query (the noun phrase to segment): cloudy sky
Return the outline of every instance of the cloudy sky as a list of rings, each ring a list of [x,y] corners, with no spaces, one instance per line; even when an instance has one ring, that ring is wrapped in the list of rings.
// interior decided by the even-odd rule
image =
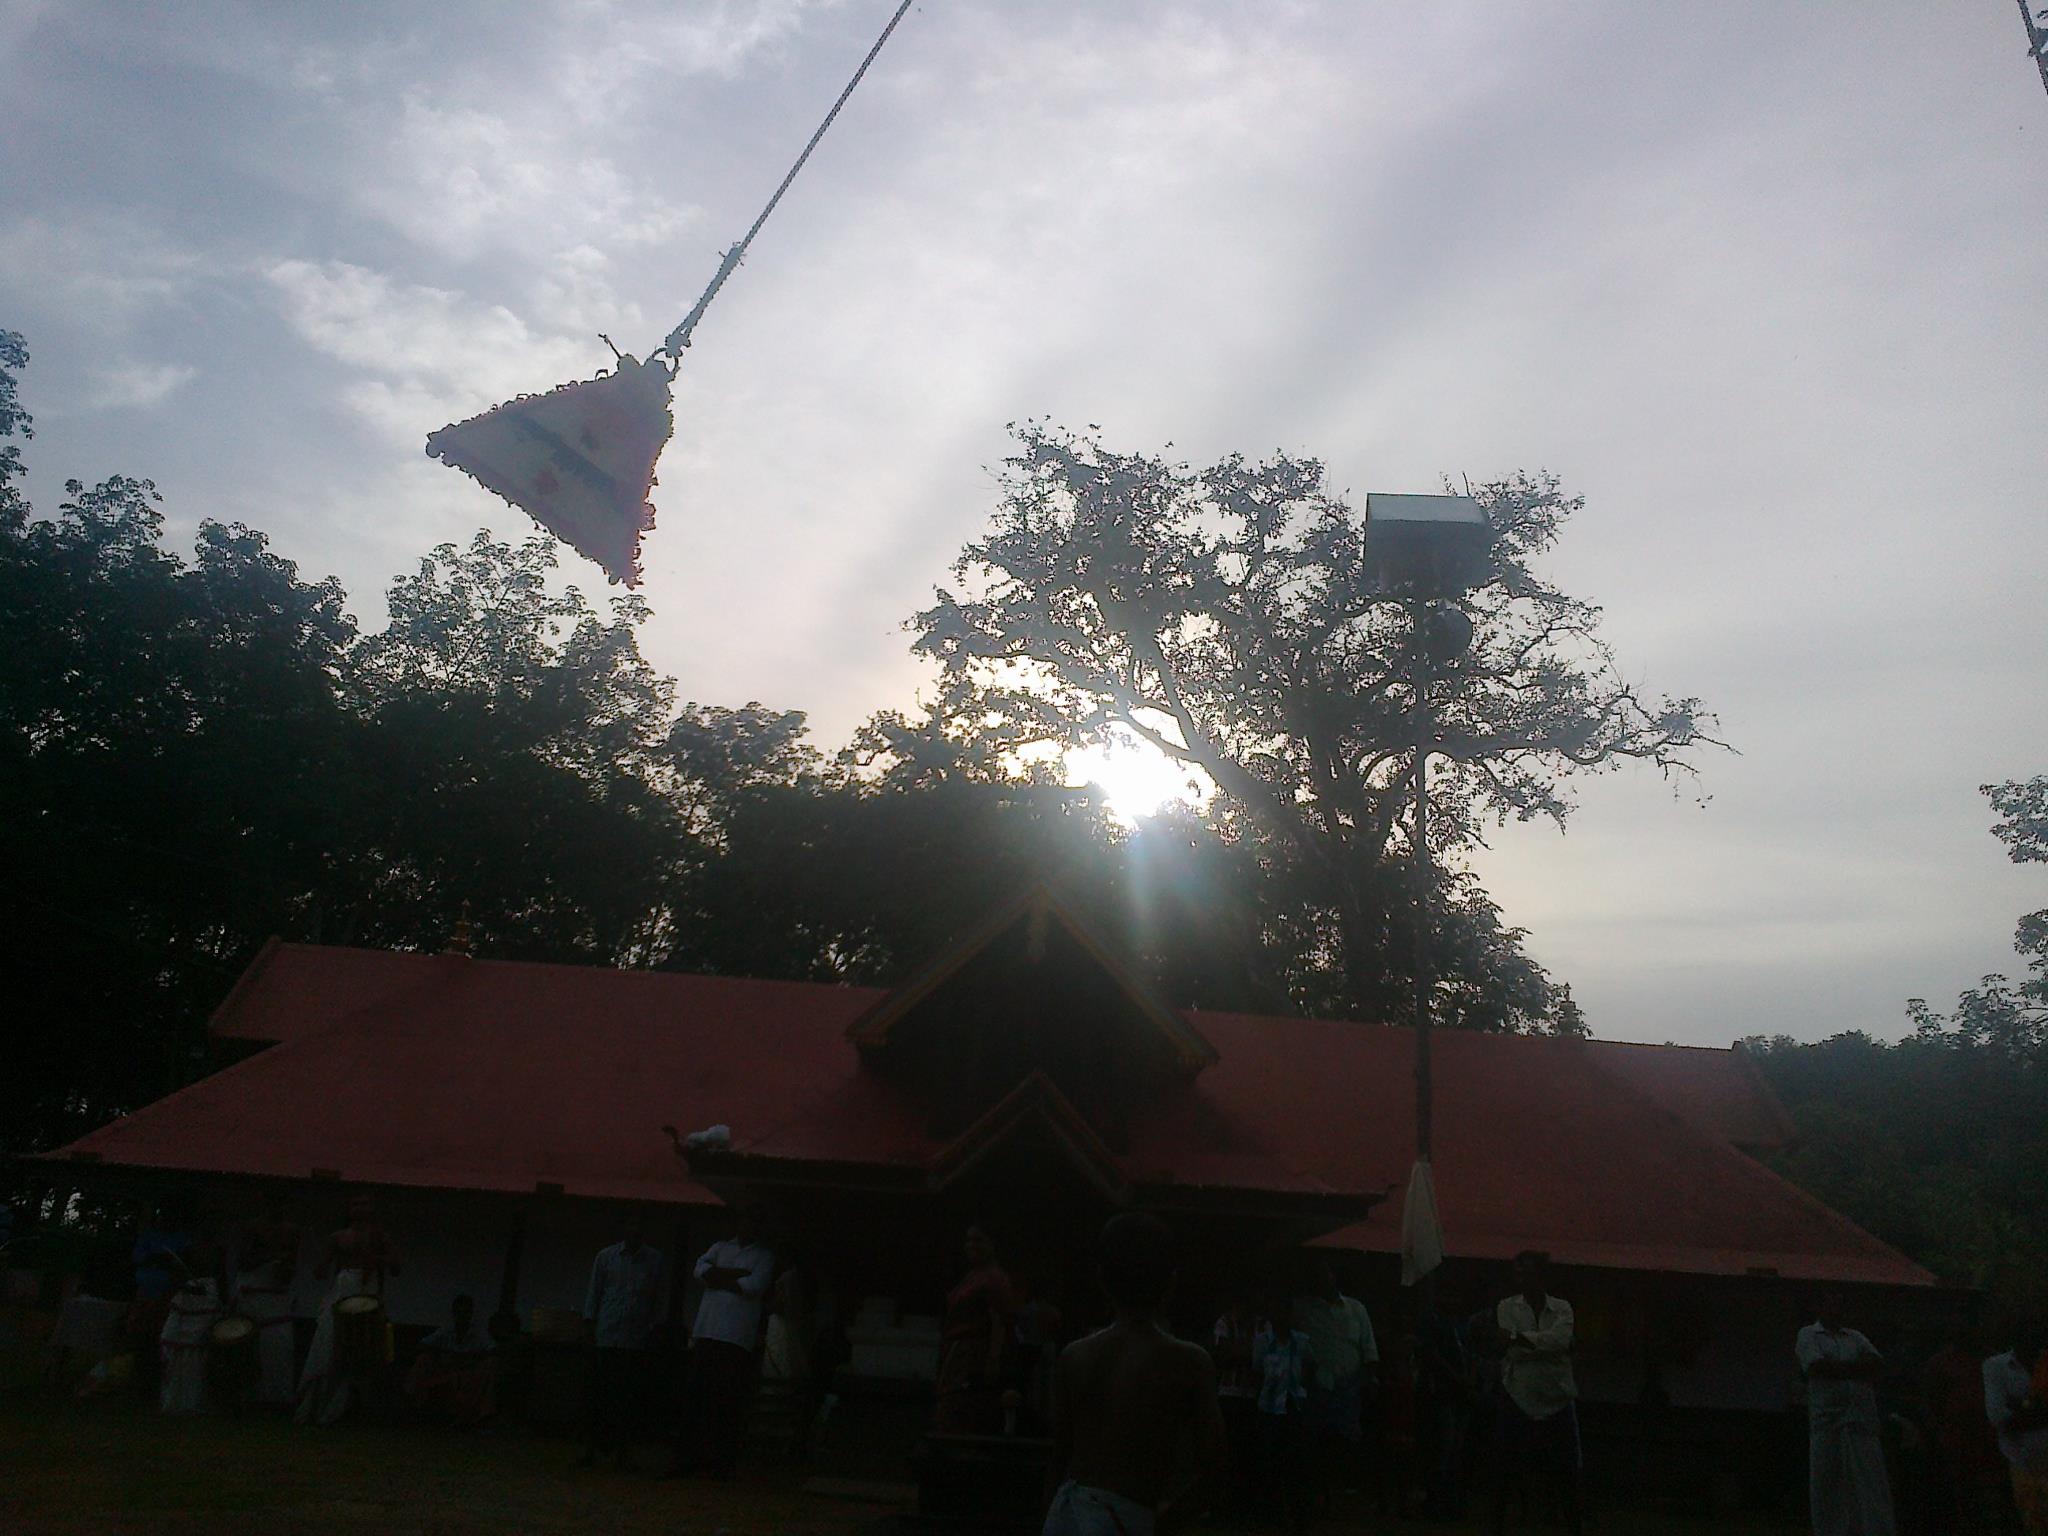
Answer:
[[[1606,1037],[1719,1043],[1748,1032],[1898,1031],[1907,995],[1945,1000],[1984,971],[2010,967],[2013,917],[2048,902],[2048,874],[2003,862],[1977,784],[2048,770],[2042,508],[2048,343],[2048,105],[2006,0],[1842,5],[921,0],[701,330],[684,375],[647,558],[651,653],[692,698],[808,709],[827,744],[921,685],[900,627],[987,515],[1008,420],[1099,422],[1117,447],[1314,452],[1357,493],[1547,466],[1589,500],[1552,569],[1598,602],[1632,679],[1707,697],[1742,754],[1709,763],[1704,808],[1631,771],[1588,782],[1571,829],[1507,828],[1479,868]],[[642,352],[682,315],[892,9],[887,0],[645,0],[126,4],[0,0],[0,321],[31,341],[32,493],[53,508],[64,477],[153,476],[180,542],[202,516],[251,522],[313,574],[338,573],[371,623],[387,580],[434,543],[523,519],[420,451],[428,430],[605,363],[597,331]]]

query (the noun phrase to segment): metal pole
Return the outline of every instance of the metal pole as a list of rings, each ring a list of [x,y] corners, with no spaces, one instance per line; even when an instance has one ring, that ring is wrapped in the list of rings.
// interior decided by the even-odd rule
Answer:
[[[2048,88],[2048,30],[2037,23],[2031,6],[2034,0],[2018,0],[2029,43],[2028,54],[2035,60],[2043,82],[2044,88]]]
[[[1429,661],[1424,630],[1427,610],[1419,602],[1415,608],[1416,657],[1415,688],[1416,738],[1413,771],[1415,803],[1414,838],[1416,904],[1413,966],[1417,1156],[1426,1160],[1431,1156],[1433,1108],[1430,993],[1431,989],[1430,922],[1429,898],[1432,880],[1432,863],[1428,846],[1427,763],[1430,742]]]

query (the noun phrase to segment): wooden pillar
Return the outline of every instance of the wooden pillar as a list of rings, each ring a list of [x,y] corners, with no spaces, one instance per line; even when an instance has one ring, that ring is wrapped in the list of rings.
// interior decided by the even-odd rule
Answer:
[[[512,1229],[508,1238],[501,1273],[498,1301],[496,1312],[517,1314],[517,1295],[523,1259],[527,1224],[527,1207],[523,1203],[516,1208]]]

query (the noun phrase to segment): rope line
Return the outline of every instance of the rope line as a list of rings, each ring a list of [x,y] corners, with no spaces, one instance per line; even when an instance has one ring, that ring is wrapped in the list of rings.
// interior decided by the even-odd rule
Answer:
[[[733,271],[739,266],[747,249],[788,190],[914,1],[902,0],[890,20],[745,235],[724,253],[716,274],[684,320],[669,335],[657,352],[679,361],[680,351],[690,346],[693,331]]]

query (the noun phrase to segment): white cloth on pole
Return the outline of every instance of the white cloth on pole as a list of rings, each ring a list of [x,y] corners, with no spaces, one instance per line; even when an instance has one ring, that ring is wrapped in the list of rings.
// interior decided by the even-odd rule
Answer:
[[[1402,1286],[1411,1286],[1441,1265],[1444,1257],[1442,1235],[1429,1158],[1416,1159],[1412,1168],[1404,1202],[1401,1233]]]

